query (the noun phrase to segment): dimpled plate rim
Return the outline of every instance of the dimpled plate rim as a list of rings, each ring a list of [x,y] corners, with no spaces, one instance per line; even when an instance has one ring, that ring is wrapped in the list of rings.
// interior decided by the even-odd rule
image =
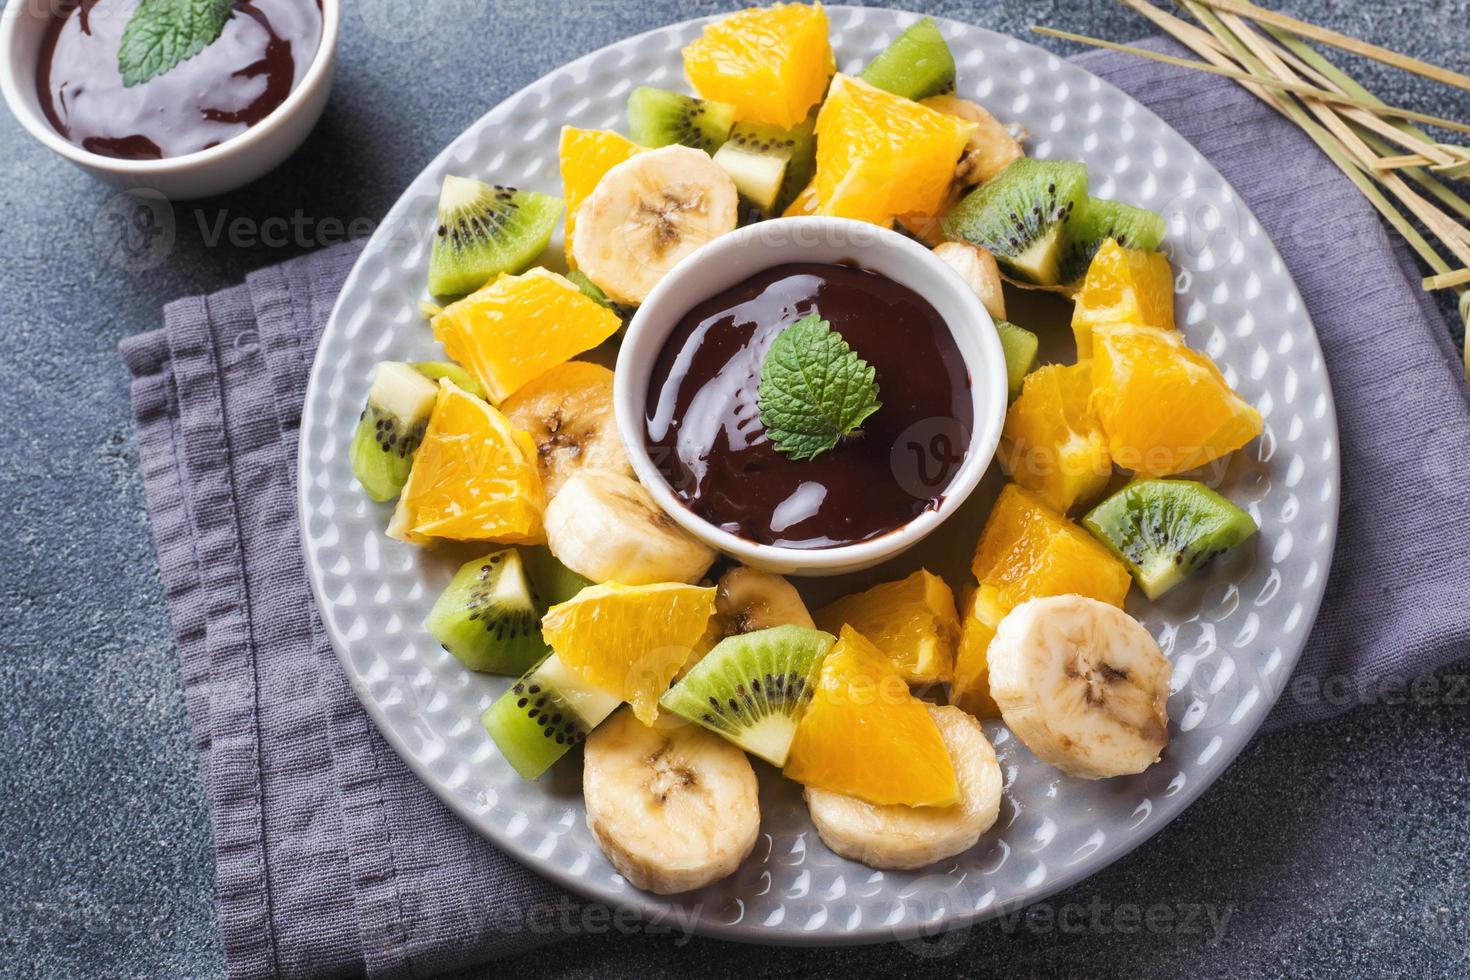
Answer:
[[[650,31],[595,51],[545,76],[490,111],[445,149],[410,185],[362,253],[334,307],[315,359],[302,417],[298,480],[303,545],[318,609],[344,671],[384,738],[441,800],[501,850],[571,891],[663,921],[689,922],[696,933],[737,941],[797,945],[857,944],[929,936],[1023,907],[1096,873],[1155,834],[1211,784],[1257,731],[1291,674],[1321,602],[1335,539],[1339,496],[1338,428],[1321,352],[1300,295],[1258,222],[1211,164],[1164,122],[1126,94],[1042,49],[993,32],[937,17],[959,64],[960,92],[1031,131],[1030,154],[1088,161],[1095,193],[1153,207],[1168,218],[1183,334],[1219,361],[1228,380],[1266,415],[1267,433],[1213,477],[1261,524],[1258,546],[1226,557],[1155,606],[1130,597],[1129,609],[1150,628],[1174,663],[1170,745],[1161,762],[1141,776],[1096,783],[1068,779],[1039,763],[997,722],[985,723],[1005,773],[1005,798],[997,825],[970,851],[915,873],[879,872],[834,856],[815,836],[796,787],[762,766],[762,833],[754,853],[733,876],[698,892],[665,898],[635,890],[606,863],[587,829],[575,780],[520,781],[484,738],[478,715],[509,682],[466,672],[415,624],[451,571],[382,535],[390,508],[369,503],[352,481],[345,448],[376,360],[431,358],[436,351],[419,313],[438,183],[451,170],[557,193],[556,143],[561,123],[602,128],[621,122],[631,63],[638,64],[639,83],[683,87],[679,51],[711,17]],[[828,6],[840,70],[854,71],[921,15],[884,9]],[[498,139],[519,126],[520,146]]]

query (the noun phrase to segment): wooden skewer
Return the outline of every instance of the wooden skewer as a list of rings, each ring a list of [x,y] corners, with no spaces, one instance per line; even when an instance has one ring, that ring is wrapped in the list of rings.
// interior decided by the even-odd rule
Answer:
[[[1352,106],[1369,112],[1413,120],[1459,132],[1470,133],[1470,125],[1398,107],[1376,106],[1356,97],[1318,88],[1301,82],[1286,81],[1277,78],[1254,76],[1246,72],[1173,56],[1141,48],[1040,26],[1031,29],[1040,34],[1130,54],[1181,67],[1303,95],[1328,103]]]
[[[1423,279],[1423,288],[1427,291],[1432,291],[1466,285],[1470,285],[1470,267],[1456,271]]]
[[[1470,76],[1436,66],[1367,42],[1239,0],[1198,0],[1203,4],[1216,10],[1247,17],[1261,23],[1285,29],[1299,36],[1320,42],[1470,92]]]

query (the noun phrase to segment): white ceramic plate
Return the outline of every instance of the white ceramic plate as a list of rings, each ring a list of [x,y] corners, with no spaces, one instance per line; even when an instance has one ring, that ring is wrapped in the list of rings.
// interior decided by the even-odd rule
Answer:
[[[974,921],[1050,894],[1099,870],[1155,833],[1215,780],[1264,720],[1303,648],[1323,592],[1334,543],[1339,498],[1337,426],[1320,350],[1297,290],[1260,226],[1217,172],[1182,138],[1133,99],[1042,49],[949,20],[940,23],[958,59],[960,94],[981,101],[1000,118],[1026,124],[1033,156],[1079,159],[1090,165],[1092,193],[1150,207],[1169,218],[1180,326],[1191,344],[1215,357],[1231,383],[1266,415],[1266,434],[1206,477],[1258,519],[1261,535],[1154,605],[1134,593],[1129,607],[1152,631],[1174,663],[1171,740],[1161,763],[1139,777],[1096,783],[1066,778],[1038,762],[997,723],[987,724],[1006,775],[1005,800],[997,826],[971,851],[919,873],[881,873],[836,857],[815,836],[796,786],[761,766],[763,833],[754,853],[734,876],[700,892],[664,899],[634,890],[607,864],[586,827],[580,793],[580,756],[570,756],[539,783],[525,783],[501,760],[478,719],[508,681],[469,673],[433,641],[420,624],[463,554],[427,554],[384,537],[391,508],[370,503],[351,478],[347,449],[375,361],[431,359],[437,350],[420,314],[439,181],[449,172],[560,194],[556,145],[562,125],[623,129],[625,96],[638,83],[685,90],[679,53],[703,22],[687,22],[625,40],[556,70],[495,108],[452,143],[407,189],[349,277],[322,339],[305,404],[300,451],[301,520],[310,573],[322,616],[345,670],[388,741],[445,802],[504,851],[575,892],[656,914],[677,908],[708,935],[767,943],[835,944],[896,939]],[[982,521],[1002,482],[994,472],[948,528],[916,553],[857,579],[806,585],[812,602],[928,565],[961,582]],[[894,10],[828,7],[840,70],[856,71],[916,18]]]

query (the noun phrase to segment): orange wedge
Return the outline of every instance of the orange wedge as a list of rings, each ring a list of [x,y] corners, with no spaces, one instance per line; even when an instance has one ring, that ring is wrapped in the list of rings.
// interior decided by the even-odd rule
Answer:
[[[600,344],[619,330],[622,323],[615,313],[586,296],[567,279],[539,267],[519,276],[504,275],[473,294],[443,309],[432,321],[433,331],[452,359],[469,368],[497,404],[546,371]]]
[[[843,626],[849,626],[882,650],[905,680],[912,683],[928,683],[950,679],[960,626],[953,593],[943,579],[925,570],[919,570],[903,580],[878,585],[866,591],[845,597],[815,612],[813,617],[819,628],[836,635]]]
[[[723,18],[706,27],[701,37],[683,50],[684,66],[690,82],[703,98],[735,106],[737,120],[791,129],[806,119],[811,107],[821,101],[836,65],[828,37],[828,19],[820,3],[809,5],[792,3],[744,10]]]
[[[1072,323],[1079,360],[1092,357],[1092,332],[1095,327],[1116,324],[1127,324],[1173,330],[1175,326],[1173,275],[1168,259],[1162,253],[1125,249],[1109,238],[1100,247],[1090,265],[1082,287],[1077,294]]]
[[[954,768],[937,727],[924,702],[914,697],[885,655],[854,630],[846,626],[824,662],[810,702],[799,721],[784,773],[798,782],[883,805],[946,806],[958,801],[958,786]]]
[[[1210,358],[1187,347],[1179,333],[1143,326],[1115,325],[1094,328],[1093,403],[1109,442],[1110,455],[1119,466],[1146,477],[1163,477],[1194,469],[1237,450],[1261,434],[1264,424],[1260,413],[1236,394]]]
[[[559,158],[566,210],[564,238],[566,255],[569,268],[576,270],[571,248],[577,209],[593,191],[598,183],[609,170],[640,152],[644,149],[616,132],[564,127],[560,136]]]
[[[646,724],[652,724],[658,716],[658,701],[702,637],[715,608],[716,589],[677,584],[633,586],[608,584],[586,587],[569,601],[553,606],[542,620],[542,636],[563,662],[590,683],[630,703],[636,716]]]
[[[954,180],[956,165],[976,125],[875,88],[857,78],[838,73],[818,117],[815,185],[821,213],[887,225],[899,214],[939,215]]]
[[[1049,365],[1036,370],[1025,378],[1021,394],[1008,410],[1000,444],[1000,459],[1016,483],[1035,492],[1051,507],[1064,513],[1077,505],[1091,503],[1104,491],[1113,473],[1106,437],[1094,412],[1089,408],[1092,391],[1091,364],[1084,363],[1075,365]]]
[[[982,719],[1000,717],[999,708],[989,691],[988,647],[1007,611],[1000,605],[993,585],[970,589],[963,603],[961,639],[957,650],[954,678],[949,691],[949,702]]]
[[[498,410],[444,379],[388,533],[397,539],[422,544],[435,538],[529,544],[544,541],[542,523],[544,496],[536,465],[536,448],[529,435],[514,428]]]

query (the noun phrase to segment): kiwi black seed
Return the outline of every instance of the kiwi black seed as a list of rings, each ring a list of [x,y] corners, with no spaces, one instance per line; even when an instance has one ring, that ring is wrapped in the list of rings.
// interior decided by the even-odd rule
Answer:
[[[829,633],[803,627],[780,626],[725,638],[661,699],[661,705],[679,716],[703,726],[777,766],[784,765],[800,712],[810,699],[815,676],[835,640]]]
[[[1123,561],[1149,599],[1157,599],[1198,570],[1258,532],[1256,523],[1247,512],[1197,481],[1145,479],[1131,483],[1095,507],[1082,521],[1089,531]]]
[[[1020,158],[1009,165],[1004,171],[966,196],[944,220],[945,238],[968,242],[991,252],[1008,275],[1023,282],[1046,287],[1063,283],[1061,265],[1066,242],[1066,228],[1076,209],[1086,200],[1087,170],[1081,163]]]
[[[544,657],[547,651],[539,626],[543,608],[532,588],[517,550],[507,549],[464,564],[436,602],[425,624],[432,635],[471,670],[517,676]]]
[[[731,176],[745,203],[755,215],[768,217],[783,212],[808,184],[815,173],[815,131],[816,109],[798,126],[788,130],[754,123],[741,123],[734,126],[727,140],[714,155],[714,160]]]
[[[430,260],[429,291],[437,296],[458,296],[475,290],[500,273],[518,273],[526,270],[545,249],[565,206],[560,198],[451,175],[444,178],[437,213],[437,223]]]
[[[735,122],[735,108],[728,104],[703,100],[664,90],[645,86],[633,90],[628,101],[629,129],[631,139],[642,146],[653,148],[671,145],[684,145],[713,154],[725,143]]]
[[[382,502],[396,498],[408,479],[414,455],[423,439],[438,392],[438,386],[410,365],[398,362],[382,362],[376,366],[366,405],[354,434],[350,455],[354,475],[372,499]]]

